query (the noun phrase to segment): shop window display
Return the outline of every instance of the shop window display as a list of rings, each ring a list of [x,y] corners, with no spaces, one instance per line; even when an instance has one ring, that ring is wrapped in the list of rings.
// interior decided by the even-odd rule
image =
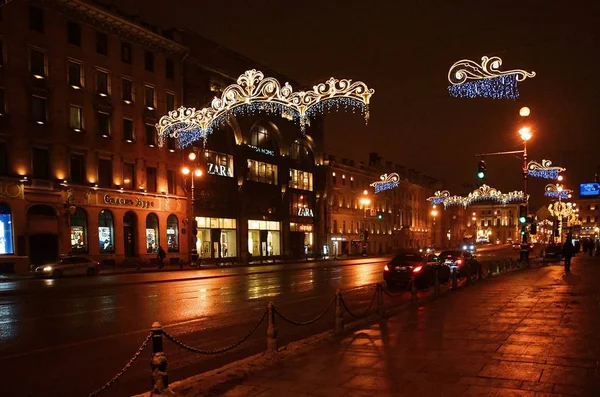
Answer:
[[[87,216],[84,210],[78,207],[72,215],[71,214],[70,220],[71,248],[72,253],[88,253],[87,232]]]
[[[6,204],[0,203],[0,255],[10,255],[14,254],[13,245],[12,218],[12,214],[10,208]]]
[[[151,212],[146,218],[146,237],[147,253],[156,253],[160,244],[159,239],[159,224],[157,216]]]
[[[108,210],[102,210],[99,215],[98,222],[98,231],[99,239],[100,253],[114,253],[115,250],[114,245],[114,219],[112,213]]]
[[[175,215],[171,214],[167,219],[167,238],[168,252],[179,252],[179,237],[178,220]]]

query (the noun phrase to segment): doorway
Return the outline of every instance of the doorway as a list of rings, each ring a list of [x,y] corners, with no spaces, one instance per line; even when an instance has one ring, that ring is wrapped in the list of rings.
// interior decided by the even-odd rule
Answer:
[[[136,254],[135,246],[136,238],[136,228],[137,230],[136,215],[132,211],[128,211],[124,216],[123,220],[124,242],[124,253],[125,257],[134,257]]]
[[[30,255],[29,255],[31,264],[37,266],[46,263],[54,261],[58,258],[58,237],[56,234],[42,233],[29,236],[29,249]]]

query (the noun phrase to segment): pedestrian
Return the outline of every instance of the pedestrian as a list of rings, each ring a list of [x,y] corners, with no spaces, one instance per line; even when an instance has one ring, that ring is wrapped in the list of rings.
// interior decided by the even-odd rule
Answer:
[[[571,260],[574,252],[574,246],[573,246],[571,234],[569,233],[565,242],[563,245],[562,249],[562,253],[564,258],[564,263],[565,273],[570,273]]]
[[[162,269],[164,266],[164,258],[166,257],[166,253],[162,247],[163,246],[159,246],[158,253],[157,252],[158,265],[159,269]]]

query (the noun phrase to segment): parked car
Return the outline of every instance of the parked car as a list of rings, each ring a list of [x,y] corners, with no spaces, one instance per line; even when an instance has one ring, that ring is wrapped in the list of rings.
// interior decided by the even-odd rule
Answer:
[[[429,287],[435,283],[435,269],[439,269],[439,277],[440,283],[444,283],[448,281],[450,277],[450,271],[449,267],[439,262],[438,258],[432,254],[424,254],[417,251],[407,250],[399,253],[387,264],[384,267],[383,276],[387,286],[392,288],[398,286],[406,287],[414,276],[417,288],[422,289]]]
[[[512,246],[513,250],[520,250],[521,248],[521,243],[515,242],[517,243],[513,243]]]
[[[471,253],[474,253],[476,250],[476,246],[473,244],[471,243],[467,243],[458,248],[464,250],[462,251],[467,251]]]
[[[459,276],[467,275],[466,274],[469,268],[471,273],[480,272],[481,270],[481,266],[472,253],[466,250],[447,250],[441,252],[438,258],[440,262],[448,266],[452,272],[456,268]]]
[[[100,264],[98,262],[82,256],[66,256],[68,257],[63,257],[55,261],[43,264],[35,269],[35,276],[42,277],[47,277],[58,278],[67,275],[83,275],[94,276],[98,274],[100,269]]]

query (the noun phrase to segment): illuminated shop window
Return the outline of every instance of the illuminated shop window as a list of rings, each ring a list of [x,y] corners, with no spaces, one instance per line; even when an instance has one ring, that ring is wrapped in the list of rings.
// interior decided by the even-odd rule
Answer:
[[[0,203],[0,255],[10,255],[14,254],[13,245],[12,218],[12,214],[10,208],[5,203]]]
[[[311,191],[313,190],[313,174],[309,172],[302,171],[294,169],[290,169],[290,179],[289,186],[293,188]]]
[[[168,252],[179,252],[179,237],[178,220],[175,215],[171,214],[167,219],[167,238]]]
[[[99,241],[100,253],[104,253],[107,254],[115,252],[114,243],[114,219],[112,213],[108,210],[104,209],[99,213],[98,222],[98,229]]]
[[[146,218],[146,244],[147,248],[146,253],[156,253],[158,249],[159,243],[160,245],[159,238],[159,224],[157,216],[151,212]]]
[[[247,179],[252,181],[271,184],[277,184],[277,165],[267,163],[249,159],[248,162],[248,174]]]
[[[88,253],[87,223],[87,215],[85,211],[81,208],[77,207],[75,211],[70,217],[71,231],[70,229],[71,237],[71,251],[74,253]]]

